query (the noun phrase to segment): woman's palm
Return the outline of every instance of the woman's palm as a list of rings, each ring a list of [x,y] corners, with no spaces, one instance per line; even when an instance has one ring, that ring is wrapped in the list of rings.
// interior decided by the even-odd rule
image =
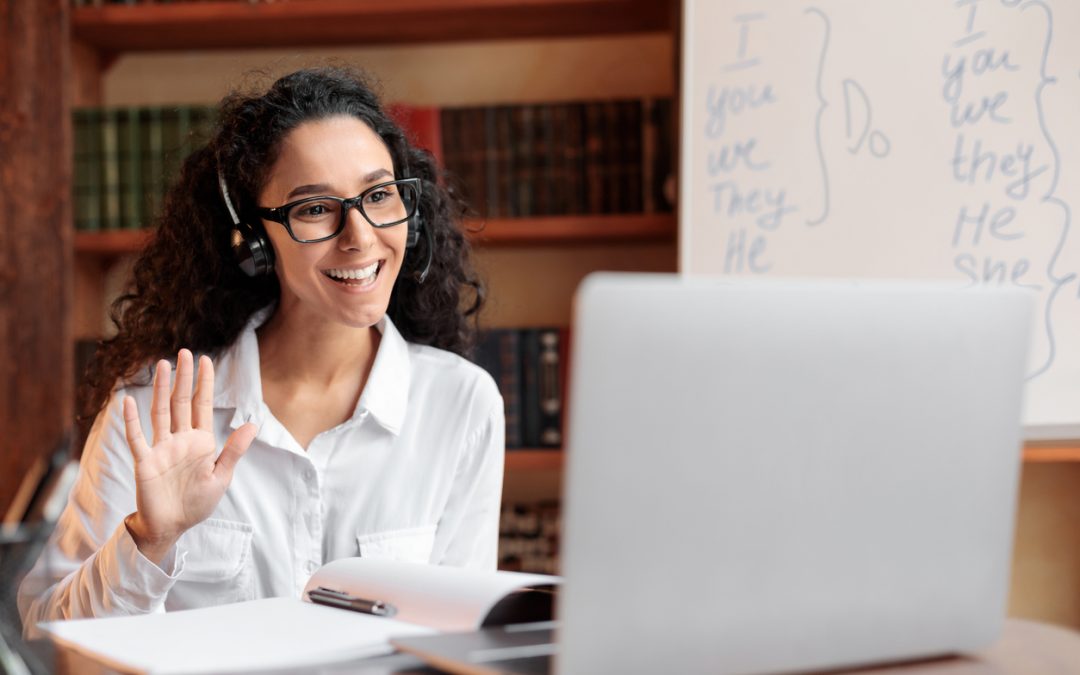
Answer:
[[[233,469],[254,438],[256,427],[249,423],[240,427],[230,435],[220,456],[216,456],[216,440],[212,431],[214,374],[211,359],[201,356],[197,387],[192,396],[193,358],[189,350],[180,350],[177,361],[176,384],[170,395],[171,366],[164,360],[157,364],[154,382],[151,418],[154,436],[153,447],[148,446],[142,431],[135,402],[130,396],[124,402],[124,415],[128,440],[135,462],[137,512],[148,537],[155,539],[173,539],[208,517],[213,512],[231,481]]]

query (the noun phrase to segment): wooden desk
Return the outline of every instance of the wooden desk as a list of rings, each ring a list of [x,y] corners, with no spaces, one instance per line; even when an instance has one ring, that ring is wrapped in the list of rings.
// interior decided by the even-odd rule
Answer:
[[[1003,635],[993,646],[975,654],[874,668],[841,671],[843,675],[1077,675],[1080,671],[1080,632],[1052,625],[1014,619],[1007,621]],[[307,671],[289,671],[326,675],[343,675],[347,673],[360,673],[364,675],[432,675],[441,672],[426,667],[418,661],[406,655],[395,655],[311,669]],[[57,654],[56,673],[78,675],[111,672],[84,658],[72,653]]]
[[[844,671],[844,675],[1072,675],[1080,673],[1080,633],[1062,627],[1030,621],[1011,619],[1006,622],[1002,636],[994,645],[975,654],[892,666]]]

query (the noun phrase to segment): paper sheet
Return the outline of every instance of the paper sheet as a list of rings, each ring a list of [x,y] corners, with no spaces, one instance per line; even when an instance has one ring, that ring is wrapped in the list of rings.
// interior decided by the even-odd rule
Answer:
[[[342,661],[393,652],[388,638],[435,633],[432,629],[351,611],[316,605],[289,598],[272,598],[193,610],[136,616],[53,622],[40,624],[57,642],[118,670],[151,673],[215,673],[290,668]]]

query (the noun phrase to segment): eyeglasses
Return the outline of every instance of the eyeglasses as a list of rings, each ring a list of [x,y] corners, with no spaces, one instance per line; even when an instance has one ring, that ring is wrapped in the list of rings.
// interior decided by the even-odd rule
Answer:
[[[314,243],[334,238],[344,230],[350,210],[355,207],[374,228],[385,228],[405,222],[416,214],[421,191],[420,178],[405,178],[378,184],[367,189],[356,197],[347,199],[333,196],[318,196],[301,199],[276,208],[259,208],[258,212],[261,217],[284,225],[292,238],[299,243]]]

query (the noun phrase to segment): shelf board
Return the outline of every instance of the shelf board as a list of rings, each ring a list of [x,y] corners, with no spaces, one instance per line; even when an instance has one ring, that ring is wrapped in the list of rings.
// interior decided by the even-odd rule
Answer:
[[[469,237],[477,246],[501,246],[603,242],[674,241],[676,232],[675,217],[670,214],[629,214],[596,216],[556,216],[548,217],[480,220],[468,221],[465,226]],[[152,237],[152,230],[82,231],[75,234],[75,252],[105,257],[136,253],[142,250]]]
[[[1023,458],[1025,463],[1074,462],[1080,461],[1080,442],[1054,444],[1041,442],[1037,443],[1026,444],[1023,451]]]
[[[564,454],[562,450],[551,448],[553,449],[511,449],[506,451],[505,458],[505,471],[558,471],[562,469]]]
[[[153,3],[74,8],[72,12],[72,37],[105,53],[191,49],[277,48],[302,46],[359,45],[514,39],[672,31],[672,11],[668,1],[650,0],[393,0],[301,0],[269,2],[216,1],[189,3]]]
[[[469,237],[475,244],[499,246],[600,242],[675,241],[677,228],[674,214],[624,214],[618,215],[565,216],[494,219],[468,221],[465,226]]]
[[[121,230],[92,232],[80,231],[75,233],[75,251],[104,257],[136,253],[142,250],[152,237],[152,230],[144,229],[137,230]]]

